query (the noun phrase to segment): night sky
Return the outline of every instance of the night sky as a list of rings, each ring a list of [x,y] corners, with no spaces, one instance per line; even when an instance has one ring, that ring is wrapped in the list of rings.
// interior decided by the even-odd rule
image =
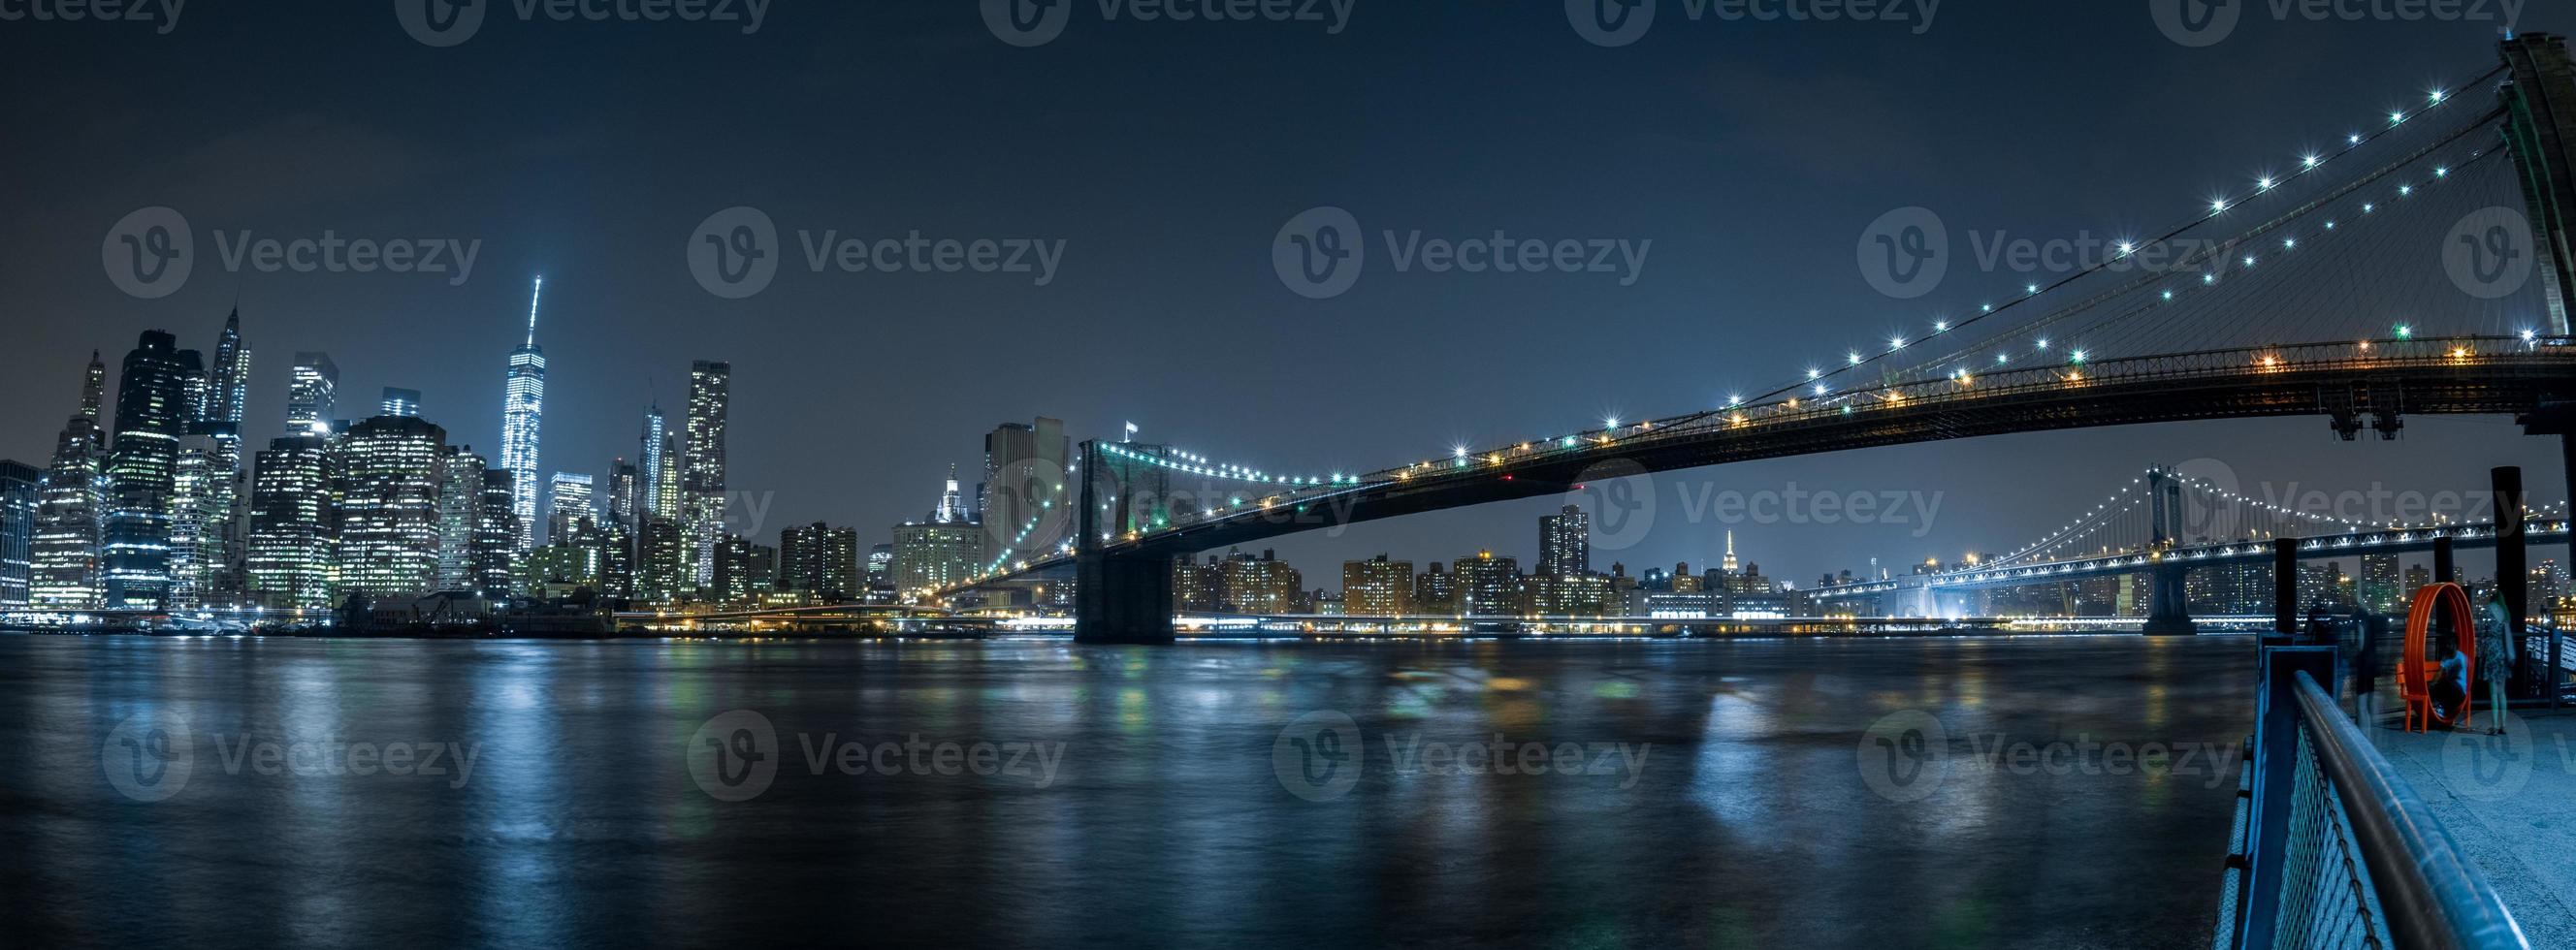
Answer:
[[[1079,440],[1138,424],[1143,438],[1281,471],[1359,471],[1483,445],[1704,408],[2024,279],[1960,265],[1930,298],[1889,300],[1855,267],[1855,240],[1889,209],[1926,206],[1956,231],[2054,237],[2170,221],[2351,124],[2486,72],[2500,23],[2280,23],[2258,2],[2226,41],[2191,49],[2160,32],[2147,2],[1944,2],[1922,23],[1692,21],[1673,0],[1642,40],[1613,49],[1585,41],[1558,2],[1356,2],[1338,33],[1326,22],[1142,22],[1073,0],[1062,36],[1028,49],[999,40],[973,2],[775,2],[760,25],[526,20],[497,0],[472,38],[438,49],[409,35],[390,4],[194,0],[165,35],[150,23],[0,22],[0,174],[0,456],[44,465],[93,348],[114,365],[142,329],[163,328],[206,350],[236,298],[255,358],[248,434],[257,446],[280,430],[291,354],[327,350],[342,368],[342,416],[391,385],[416,389],[452,439],[497,457],[504,359],[520,336],[532,276],[548,279],[540,341],[551,361],[542,466],[604,475],[612,456],[633,457],[644,404],[682,416],[691,359],[732,361],[731,484],[767,504],[756,535],[815,520],[860,525],[866,543],[932,508],[949,465],[979,466],[982,434],[998,423],[1056,415]],[[2555,443],[2522,437],[2508,419],[2414,419],[2401,442],[2335,442],[2322,418],[2083,431],[1844,453],[1667,476],[1668,486],[1942,493],[1934,526],[1685,523],[1666,487],[1664,521],[1595,565],[1713,561],[1724,529],[1776,578],[2017,546],[2150,464],[2216,459],[2252,489],[2481,488],[2489,465],[2525,464],[2540,502],[2564,496]],[[1271,241],[1293,215],[1326,204],[1347,209],[1369,230],[1654,242],[1632,286],[1616,274],[1397,273],[1380,254],[1350,292],[1322,301],[1292,293],[1272,270]],[[1315,586],[1336,586],[1339,559],[1378,553],[1440,561],[1483,547],[1533,560],[1540,499],[1281,540]],[[812,273],[794,234],[829,230],[852,236],[1064,241],[1056,273]],[[480,241],[471,275],[228,272],[218,241],[322,236]],[[684,257],[693,230],[719,209],[759,207],[786,237],[775,282],[746,300],[703,290]],[[174,207],[192,223],[198,258],[185,288],[158,300],[128,296],[106,276],[101,242],[130,211]],[[2576,33],[2576,8],[2532,3],[2520,29]]]

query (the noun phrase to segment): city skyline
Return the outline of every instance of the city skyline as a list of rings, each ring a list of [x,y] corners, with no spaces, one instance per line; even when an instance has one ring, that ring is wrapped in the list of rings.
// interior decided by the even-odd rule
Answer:
[[[49,408],[77,387],[78,352],[120,348],[146,327],[204,342],[237,298],[269,354],[332,352],[352,393],[416,387],[456,439],[497,454],[503,410],[489,374],[523,326],[529,278],[547,274],[548,423],[541,468],[604,475],[611,458],[634,457],[638,407],[684,412],[689,360],[729,359],[740,369],[728,488],[774,495],[771,523],[890,525],[918,514],[907,487],[974,460],[973,433],[1032,414],[1061,418],[1075,437],[1115,438],[1130,420],[1152,438],[1258,464],[1362,468],[1469,444],[1691,410],[2011,285],[2023,275],[1979,260],[1970,243],[2111,234],[2240,184],[2421,88],[2473,79],[2494,41],[2487,24],[2361,24],[2329,31],[2251,22],[2230,42],[2279,54],[2239,57],[2177,49],[2137,9],[1953,10],[1924,35],[1870,25],[1677,25],[1615,52],[1571,36],[1560,10],[1370,9],[1343,35],[1255,27],[1190,34],[1136,23],[1021,52],[1000,45],[973,14],[867,6],[782,13],[769,30],[716,42],[689,30],[495,29],[454,51],[423,48],[372,10],[205,9],[163,41],[176,50],[252,37],[311,48],[320,67],[383,72],[385,83],[274,96],[214,93],[174,76],[175,60],[99,70],[111,31],[65,30],[11,66],[133,95],[149,137],[28,105],[53,136],[12,142],[11,158],[55,187],[7,196],[12,289],[30,320],[0,390],[14,404]],[[2220,458],[2251,478],[2320,486],[2369,470],[2398,485],[2474,487],[2483,464],[2550,462],[2546,445],[2497,439],[2486,422],[2419,419],[2405,448],[2331,445],[2310,422],[2259,422],[1989,439],[1972,458],[1909,448],[1721,469],[1694,483],[1846,491],[1942,486],[1960,530],[1735,524],[1787,568],[1838,568],[1922,540],[1918,557],[2008,546],[2049,526],[2021,516],[2014,472],[2065,464],[2075,484],[2151,463]],[[1656,239],[1641,282],[1375,272],[1344,297],[1309,301],[1280,286],[1266,255],[1282,220],[1322,204],[1347,208],[1374,231]],[[740,204],[766,209],[795,255],[798,231],[1068,238],[1061,274],[1050,285],[938,275],[813,274],[791,266],[759,297],[730,301],[706,294],[680,258],[693,226]],[[406,235],[482,242],[470,278],[224,268],[214,242],[323,235],[382,239]],[[1876,216],[1913,205],[1951,219],[1963,264],[1932,297],[1891,302],[1853,268],[1852,244]],[[123,214],[161,205],[186,212],[207,264],[175,295],[127,297],[99,273],[99,240]],[[1045,138],[1062,160],[1029,177],[1003,144],[1098,106],[1044,80],[1066,55],[1109,68],[1104,83],[1204,70],[1192,97],[1139,104],[1134,122],[1066,126]],[[919,153],[801,147],[775,133],[853,82],[906,93],[873,120]],[[1484,514],[1438,515],[1280,543],[1303,558],[1386,548],[1464,546]],[[661,50],[735,72],[774,92],[744,109],[671,76],[612,83],[587,65]],[[1352,138],[1321,140],[1237,117],[1329,109],[1384,83],[1424,88]],[[623,94],[670,103],[681,133],[662,137],[553,119]],[[1466,356],[1558,380],[1431,385],[1419,366]],[[49,449],[59,423],[50,409],[0,421],[0,455],[28,461]],[[1648,537],[1634,560],[1711,560],[1724,542],[1716,526]],[[283,359],[255,364],[246,443],[270,439]],[[1499,53],[1533,64],[1524,76],[1419,75],[1415,64]],[[1332,156],[1355,141],[1383,141],[1392,172],[1364,179],[1336,173]],[[1354,73],[1308,88],[1269,81],[1318,53],[1354,63]],[[2295,81],[2330,56],[2384,64],[2360,86]],[[2064,168],[2018,159],[2041,129],[2088,145]],[[1259,357],[1148,361],[1129,343],[1152,338]],[[1254,336],[1263,326],[1312,326],[1335,346],[1271,349]],[[234,83],[251,91],[298,89],[274,63],[239,63]],[[1982,73],[1938,69],[1990,47],[2025,50]],[[2106,65],[2130,83],[2076,90],[2053,78]],[[541,64],[542,82],[500,85],[473,67]],[[936,89],[904,77],[952,61],[979,67]],[[1466,91],[1522,110],[1424,110]],[[801,434],[856,429],[809,466]],[[1689,90],[1661,106],[1599,92],[1628,87]],[[429,91],[457,81],[484,107],[459,113]],[[2569,11],[2533,8],[2524,29],[2570,31]],[[2062,510],[2077,493],[2040,485],[2028,508]],[[379,156],[360,177],[309,155]],[[1533,135],[1520,113],[1556,115],[1570,134]],[[1148,234],[1118,221],[1200,221],[1187,230]],[[1597,90],[1543,80],[1570,68],[1601,77]],[[2174,89],[2209,89],[2192,110],[2166,108]],[[1495,510],[1511,522],[1552,507],[1539,501]],[[636,157],[675,150],[676,177]],[[1133,171],[1137,154],[1170,155],[1173,167]],[[1823,66],[1807,43],[1852,50]],[[2099,36],[2080,53],[2053,38]]]

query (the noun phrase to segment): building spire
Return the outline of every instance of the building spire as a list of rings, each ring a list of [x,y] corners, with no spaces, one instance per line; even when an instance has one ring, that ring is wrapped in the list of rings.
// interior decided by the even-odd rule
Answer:
[[[530,307],[526,345],[533,347],[542,291],[543,279],[541,274],[535,278]]]

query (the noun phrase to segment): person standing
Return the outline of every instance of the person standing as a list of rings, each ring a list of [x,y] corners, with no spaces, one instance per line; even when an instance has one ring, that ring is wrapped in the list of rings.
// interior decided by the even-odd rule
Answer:
[[[2515,663],[2518,645],[2512,635],[2512,625],[2508,610],[2499,596],[2491,595],[2485,602],[2480,613],[2477,631],[2478,677],[2486,683],[2493,718],[2488,733],[2501,734],[2506,707],[2506,682]]]

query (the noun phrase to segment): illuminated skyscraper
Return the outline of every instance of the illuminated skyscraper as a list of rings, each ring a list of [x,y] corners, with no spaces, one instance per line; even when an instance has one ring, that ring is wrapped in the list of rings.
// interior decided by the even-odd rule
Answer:
[[[626,526],[631,533],[642,507],[640,474],[636,465],[621,457],[613,460],[606,486],[606,522]]]
[[[1728,530],[1725,534],[1725,551],[1721,565],[1721,569],[1724,574],[1731,575],[1739,573],[1739,562],[1733,545],[1732,531]]]
[[[557,543],[570,537],[580,521],[589,520],[596,524],[597,516],[594,494],[594,479],[591,475],[559,472],[553,475],[549,488],[548,517],[548,543]]]
[[[718,361],[697,361],[692,364],[687,423],[686,455],[683,466],[684,519],[694,543],[694,581],[702,586],[712,581],[714,547],[724,532],[725,495],[727,487],[726,437],[729,411],[730,363]]]
[[[235,604],[241,591],[244,550],[240,514],[246,489],[242,433],[252,352],[240,337],[238,309],[229,314],[219,338],[194,422],[183,445],[183,461],[193,449],[202,470],[192,487],[188,506],[182,516],[194,516],[193,580],[198,604],[221,605]]]
[[[0,608],[23,608],[29,604],[32,575],[32,547],[35,533],[43,475],[33,467],[14,461],[0,460]]]
[[[252,352],[240,337],[237,307],[229,316],[219,337],[210,369],[205,401],[200,416],[203,420],[227,423],[237,427],[243,422]]]
[[[384,415],[418,417],[421,413],[422,394],[417,390],[391,387],[385,387],[382,391],[379,414]]]
[[[179,440],[172,479],[169,562],[171,588],[170,603],[175,609],[222,605],[230,603],[228,573],[234,555],[232,525],[237,486],[232,462],[238,458],[238,437],[230,424],[199,421]]]
[[[314,430],[317,425],[330,422],[336,409],[337,368],[329,356],[320,352],[297,352],[291,377],[288,406],[288,426],[294,434],[303,434]]]
[[[274,440],[268,449],[256,454],[250,499],[250,527],[246,546],[245,587],[253,602],[274,610],[326,610],[332,607],[333,581],[337,571],[333,547],[335,515],[332,486],[332,439],[324,434],[295,434]]]
[[[777,588],[816,594],[835,594],[855,598],[864,594],[864,575],[856,528],[835,529],[818,522],[810,526],[791,526],[783,531],[778,549],[775,581]]]
[[[109,462],[110,502],[104,528],[105,606],[112,608],[158,609],[166,606],[170,591],[169,555],[174,481],[179,442],[193,413],[188,401],[189,380],[202,377],[202,364],[196,351],[179,351],[171,333],[146,330],[122,364]]]
[[[676,462],[671,451],[673,447],[665,417],[656,404],[646,410],[640,443],[639,466],[641,515],[648,518],[671,518],[677,516],[677,496]]]
[[[473,593],[482,590],[482,579],[475,567],[474,546],[481,517],[484,474],[488,468],[487,459],[464,446],[448,446],[442,454],[437,512],[439,541],[437,590]]]
[[[2361,610],[2374,613],[2393,613],[2401,610],[2400,573],[2398,559],[2395,554],[2365,554],[2360,559],[2361,574],[2357,594]]]
[[[952,464],[940,501],[934,511],[932,521],[937,524],[965,523],[968,519],[956,467]]]
[[[81,405],[60,433],[57,448],[41,489],[36,533],[31,552],[33,574],[30,597],[33,606],[44,609],[84,610],[97,608],[104,593],[100,553],[106,491],[104,471],[105,440],[99,424],[105,366],[95,351],[86,369]]]
[[[486,469],[482,475],[482,499],[470,552],[473,572],[479,580],[481,592],[488,598],[506,598],[512,595],[518,542],[521,536],[515,513],[515,478],[507,469]]]
[[[1578,506],[1565,505],[1559,514],[1542,516],[1540,520],[1540,553],[1538,573],[1543,576],[1570,576],[1590,573],[1589,518]]]
[[[539,276],[532,292],[526,340],[510,356],[506,375],[501,467],[513,475],[512,511],[517,521],[516,551],[523,554],[535,546],[540,484],[538,469],[541,422],[545,389],[546,361],[541,348],[533,342],[543,284]]]
[[[415,417],[379,416],[355,423],[341,439],[343,483],[338,536],[339,581],[343,591],[378,597],[412,597],[432,592],[437,585],[439,545],[438,507],[446,436],[442,428]]]

